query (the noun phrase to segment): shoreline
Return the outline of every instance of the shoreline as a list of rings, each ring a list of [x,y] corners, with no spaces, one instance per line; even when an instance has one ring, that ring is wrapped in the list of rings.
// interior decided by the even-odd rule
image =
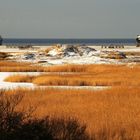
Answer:
[[[0,45],[0,56],[3,61],[3,57],[6,61],[8,60],[26,62],[30,62],[37,65],[48,66],[53,65],[72,64],[123,64],[134,63],[139,64],[140,62],[140,47],[132,46],[114,46],[110,48],[108,47],[108,48],[101,46],[87,46],[67,45],[62,45],[42,46],[31,46],[27,47],[13,46],[6,46],[2,45],[1,47]],[[5,56],[7,59],[4,58]]]
[[[55,46],[60,45],[62,44],[52,44],[53,45],[22,45],[24,46],[20,45],[1,45],[0,47],[0,51],[4,49],[24,49],[22,50],[27,49],[44,49]],[[87,47],[85,46],[89,47],[97,49],[97,50],[102,49],[102,50],[105,49],[109,50],[108,46],[109,48],[109,45],[86,45],[82,46],[84,45],[71,44],[70,46],[74,46]],[[136,47],[136,45],[125,45],[121,44],[120,46],[123,46],[124,48],[119,48],[121,49],[121,50],[126,49],[135,49],[133,48],[137,49],[140,49],[140,47]],[[120,45],[116,45],[114,44],[114,48],[111,48],[109,49],[111,50],[120,49],[118,48],[115,48],[116,47],[115,46],[119,46]],[[63,44],[61,45],[64,46],[69,46],[69,44]],[[108,48],[105,48],[106,47]]]

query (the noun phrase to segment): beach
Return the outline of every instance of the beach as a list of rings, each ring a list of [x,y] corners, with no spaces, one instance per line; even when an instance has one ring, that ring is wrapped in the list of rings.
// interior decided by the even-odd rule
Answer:
[[[0,46],[0,50],[1,56],[2,58],[2,53],[5,53],[5,60],[12,61],[31,62],[38,65],[51,65],[70,64],[122,64],[127,63],[125,64],[132,63],[139,63],[140,59],[140,47],[132,46],[123,46],[123,48],[118,46],[112,46],[115,48],[109,48],[109,46],[87,46],[89,45],[83,46],[73,45],[69,45],[65,44],[67,45],[60,45],[62,46],[57,45],[47,46],[32,46],[28,48],[21,48],[17,46]]]

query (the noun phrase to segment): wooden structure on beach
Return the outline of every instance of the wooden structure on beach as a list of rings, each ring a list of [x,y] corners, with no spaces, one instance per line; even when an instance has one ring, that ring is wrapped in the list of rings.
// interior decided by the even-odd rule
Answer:
[[[111,44],[109,45],[102,45],[101,48],[103,49],[107,48],[105,49],[115,49],[120,48],[118,49],[123,48],[124,48],[124,45],[117,45]]]
[[[140,34],[139,36],[138,34],[136,39],[137,45],[135,46],[140,47]]]

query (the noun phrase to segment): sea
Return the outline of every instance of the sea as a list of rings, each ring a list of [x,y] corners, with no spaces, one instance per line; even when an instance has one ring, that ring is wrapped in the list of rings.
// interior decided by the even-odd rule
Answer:
[[[20,45],[18,46],[31,45],[48,46],[54,44],[70,44],[87,45],[109,45],[111,44],[116,45],[120,44],[118,45],[129,45],[131,46],[136,45],[136,40],[134,39],[11,39],[5,38],[7,39],[3,39],[3,44],[6,45]]]

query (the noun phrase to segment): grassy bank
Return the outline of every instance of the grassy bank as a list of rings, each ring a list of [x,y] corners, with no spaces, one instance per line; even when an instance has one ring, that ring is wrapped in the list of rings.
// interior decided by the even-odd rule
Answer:
[[[132,66],[134,67],[130,67],[123,65],[119,66],[113,65],[77,65],[77,71],[79,71],[79,73],[59,73],[55,74],[51,73],[49,74],[45,74],[34,76],[24,75],[12,75],[6,78],[5,81],[12,82],[29,82],[33,83],[37,85],[50,86],[75,86],[140,86],[140,66],[138,65]],[[66,66],[55,66],[49,67],[51,72],[54,71],[54,68],[61,68],[61,70],[59,69],[56,70],[64,71],[63,67],[64,68],[72,69],[76,67],[75,65],[70,65]],[[46,70],[48,69],[47,67]]]
[[[100,72],[100,73],[104,72],[103,73],[112,71],[113,72],[122,71],[122,72],[127,70],[128,66],[130,69],[130,67],[136,70],[136,71],[140,71],[140,65],[137,65],[133,67],[133,65],[129,67],[129,65],[113,65],[103,64],[99,65],[95,64],[83,65],[70,64],[62,65],[46,66],[48,67],[39,66],[38,64],[27,63],[23,62],[4,61],[0,61],[0,72],[32,72],[38,71],[43,72],[82,72],[95,73],[95,74]]]
[[[129,88],[124,86],[122,87],[114,87],[114,88],[102,91],[77,90],[69,90],[47,89],[36,89],[32,90],[26,89],[18,89],[14,90],[4,91],[4,93],[12,95],[19,93],[25,95],[19,107],[19,111],[24,106],[32,105],[33,106],[38,106],[34,114],[37,118],[41,118],[47,115],[51,116],[60,117],[73,117],[78,119],[82,123],[86,123],[88,132],[92,134],[92,135],[99,134],[103,136],[107,137],[107,140],[111,139],[113,136],[117,138],[112,140],[117,140],[123,136],[127,139],[131,138],[132,139],[138,139],[140,136],[140,132],[139,134],[140,128],[139,126],[140,122],[140,88],[138,87]]]

